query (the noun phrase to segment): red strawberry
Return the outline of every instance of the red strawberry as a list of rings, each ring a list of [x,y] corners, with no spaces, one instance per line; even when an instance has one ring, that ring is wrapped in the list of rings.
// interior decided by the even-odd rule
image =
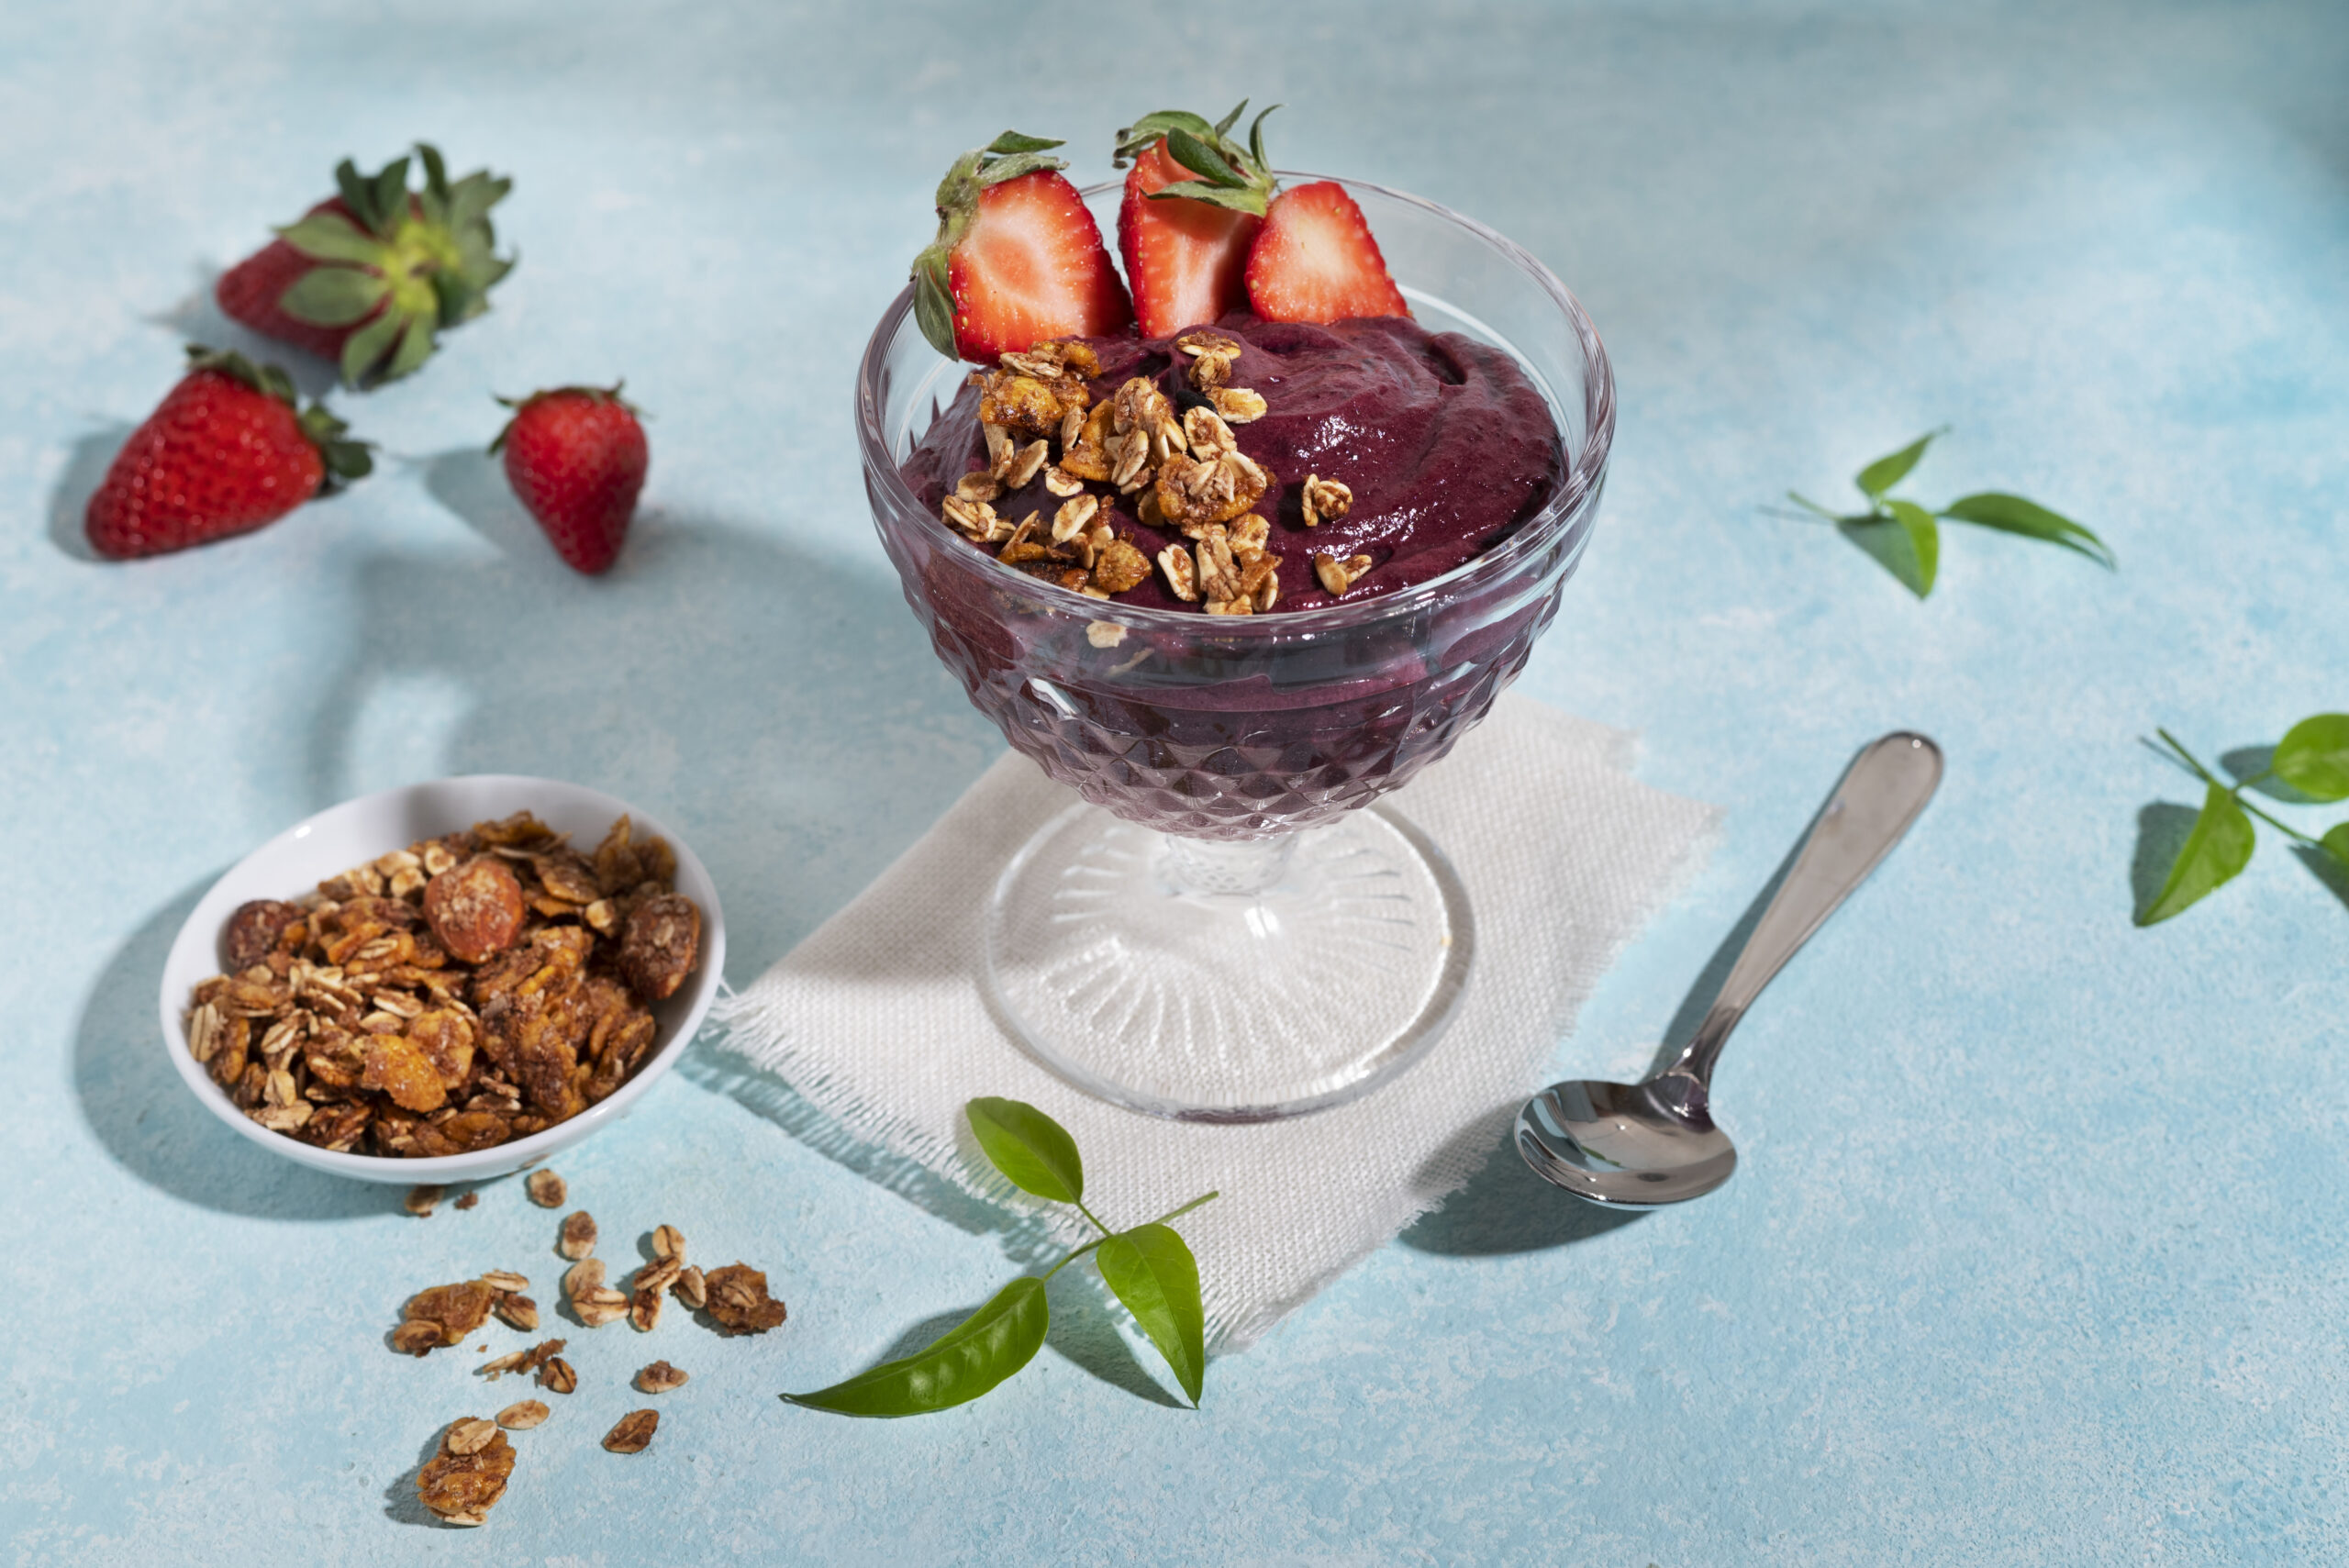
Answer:
[[[1359,206],[1338,183],[1324,181],[1293,188],[1274,198],[1250,255],[1245,275],[1249,300],[1258,316],[1271,321],[1325,323],[1355,317],[1411,315],[1407,303],[1392,279]]]
[[[291,378],[276,365],[255,366],[239,355],[190,346],[190,370],[123,446],[88,505],[84,524],[91,544],[105,557],[126,559],[167,552],[260,528],[340,481],[365,475],[373,464],[364,445],[341,439],[347,427],[317,405],[298,412]]]
[[[926,337],[942,353],[985,363],[1053,338],[1105,335],[1124,330],[1132,321],[1131,304],[1101,241],[1097,225],[1072,185],[1057,172],[1065,163],[1042,154],[1059,142],[1008,132],[958,160],[938,189],[938,238],[914,262],[917,318]]]
[[[1260,113],[1245,148],[1226,134],[1246,106],[1245,100],[1218,126],[1181,111],[1161,111],[1119,132],[1114,160],[1119,166],[1132,159],[1119,220],[1120,248],[1141,333],[1147,338],[1168,338],[1186,327],[1211,323],[1231,309],[1247,306],[1244,267],[1275,183],[1263,154]]]
[[[418,368],[434,350],[436,329],[471,318],[487,308],[486,291],[511,269],[513,260],[494,255],[495,235],[487,212],[510,189],[510,181],[477,172],[451,183],[437,149],[419,143],[426,183],[420,192],[408,190],[408,158],[400,158],[373,176],[362,177],[348,159],[336,169],[340,195],[314,206],[299,222],[278,230],[281,238],[221,275],[215,295],[225,314],[248,327],[339,362],[346,384],[355,384],[373,373],[390,380]]]
[[[618,384],[608,390],[575,386],[538,392],[520,401],[499,399],[517,412],[488,450],[503,452],[505,471],[518,497],[544,530],[563,561],[583,573],[598,574],[612,566],[624,542],[648,469],[649,450],[637,410],[620,399]]]

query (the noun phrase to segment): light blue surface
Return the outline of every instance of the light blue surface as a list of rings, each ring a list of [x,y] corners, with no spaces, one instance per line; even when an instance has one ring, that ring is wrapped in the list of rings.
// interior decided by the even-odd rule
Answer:
[[[2270,835],[2242,881],[2157,930],[2129,927],[2140,809],[2193,796],[2135,741],[2161,723],[2211,755],[2348,702],[2349,19],[2337,6],[1535,6],[846,7],[61,6],[0,9],[0,802],[12,850],[0,860],[0,1252],[10,1282],[0,1530],[18,1562],[1550,1562],[1591,1565],[2323,1562],[2349,1556],[2349,1170],[2343,1162],[2349,911]],[[1096,1318],[981,1405],[918,1422],[853,1424],[782,1407],[1007,1277],[995,1217],[915,1191],[707,1053],[560,1166],[614,1240],[674,1221],[700,1258],[764,1265],[794,1316],[763,1340],[572,1333],[583,1386],[535,1433],[490,1527],[465,1534],[418,1524],[406,1479],[443,1419],[506,1404],[454,1351],[418,1364],[381,1343],[408,1290],[499,1264],[552,1280],[551,1224],[508,1184],[418,1222],[386,1191],[305,1175],[232,1138],[193,1104],[159,1055],[152,995],[167,940],[203,885],[286,822],[359,791],[451,771],[548,773],[637,798],[680,825],[724,887],[738,984],[790,947],[917,837],[1000,748],[926,649],[871,533],[847,427],[853,358],[929,228],[928,193],[951,156],[1008,125],[1070,137],[1095,174],[1126,117],[1173,103],[1218,112],[1244,93],[1273,101],[1275,156],[1424,193],[1522,240],[1581,294],[1614,353],[1623,404],[1612,484],[1594,548],[1523,689],[1648,737],[1647,779],[1730,808],[1721,851],[1601,988],[1559,1069],[1633,1071],[1858,743],[1910,726],[1945,744],[1949,783],[1908,843],[1777,984],[1741,1032],[1718,1086],[1745,1166],[1704,1203],[1609,1228],[1536,1186],[1512,1158],[1210,1379],[1203,1414],[1163,1406]],[[247,541],[126,568],[78,554],[79,509],[118,440],[172,382],[184,335],[226,339],[207,284],[354,153],[372,167],[418,134],[518,180],[499,217],[522,265],[417,379],[337,405],[384,453],[378,476]],[[590,583],[557,565],[482,459],[499,391],[619,375],[656,416],[648,509],[617,573]],[[1833,499],[1860,462],[1946,421],[1917,493],[2014,487],[2099,528],[2122,570],[1953,527],[1935,597],[1920,606],[1831,532],[1759,512],[1789,486]],[[628,1373],[658,1353],[692,1373],[645,1456],[602,1453]]]

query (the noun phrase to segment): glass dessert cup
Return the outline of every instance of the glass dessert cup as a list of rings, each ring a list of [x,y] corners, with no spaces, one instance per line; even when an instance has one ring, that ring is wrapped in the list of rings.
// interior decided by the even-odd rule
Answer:
[[[1506,349],[1550,406],[1566,461],[1560,490],[1506,539],[1449,573],[1402,590],[1297,612],[1216,617],[1089,598],[1004,567],[955,534],[900,475],[900,465],[969,373],[930,349],[914,320],[910,288],[884,313],[859,369],[856,421],[868,495],[884,544],[939,655],[1011,744],[1082,796],[1010,856],[984,914],[984,982],[997,1020],[1041,1063],[1080,1089],[1130,1109],[1190,1121],[1256,1121],[1302,1114],[1356,1098],[1415,1062],[1438,1040],[1464,996],[1476,953],[1473,910],[1442,852],[1380,797],[1401,786],[1484,717],[1553,617],[1596,518],[1614,421],[1614,390],[1604,350],[1582,306],[1540,261],[1496,233],[1436,206],[1363,182],[1341,181],[1363,209],[1419,323]],[[1107,183],[1084,194],[1108,234],[1121,186]]]

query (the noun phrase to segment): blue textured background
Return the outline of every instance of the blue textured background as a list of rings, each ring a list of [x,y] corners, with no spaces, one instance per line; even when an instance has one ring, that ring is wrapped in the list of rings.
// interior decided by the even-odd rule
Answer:
[[[9,1287],[0,1529],[18,1561],[686,1562],[733,1560],[1779,1564],[2315,1562],[2349,1554],[2343,1397],[2349,908],[2269,835],[2240,883],[2157,930],[2130,929],[2141,813],[2193,794],[2135,742],[2158,722],[2214,754],[2349,700],[2349,577],[2336,549],[2349,479],[2349,17],[2337,6],[899,6],[197,4],[141,9],[18,1],[0,14],[0,1251]],[[584,1386],[536,1433],[489,1528],[465,1535],[419,1524],[406,1479],[442,1420],[519,1396],[473,1385],[470,1356],[396,1359],[380,1342],[410,1288],[498,1264],[552,1278],[550,1219],[501,1184],[471,1214],[400,1215],[395,1193],[303,1175],[213,1125],[161,1060],[152,995],[166,942],[202,886],[262,837],[351,793],[454,770],[545,772],[638,798],[682,826],[725,887],[738,983],[786,950],[916,837],[1000,748],[926,651],[871,533],[847,428],[853,356],[929,228],[928,192],[951,155],[1009,125],[1071,137],[1088,172],[1131,112],[1283,99],[1276,156],[1425,193],[1523,240],[1581,293],[1616,356],[1623,416],[1602,527],[1524,688],[1649,739],[1645,777],[1731,808],[1722,852],[1604,985],[1559,1068],[1635,1070],[1857,743],[1905,725],[1945,743],[1949,783],[1909,841],[1778,984],[1742,1030],[1718,1087],[1745,1168],[1705,1203],[1612,1226],[1537,1187],[1510,1157],[1246,1356],[1215,1365],[1204,1414],[1176,1412],[1078,1290],[1052,1351],[983,1404],[931,1420],[856,1425],[781,1407],[1006,1276],[996,1218],[914,1187],[707,1055],[561,1166],[614,1240],[673,1220],[704,1260],[763,1262],[794,1313],[766,1339],[573,1334]],[[518,177],[499,222],[524,257],[495,305],[411,383],[336,403],[384,452],[378,477],[244,542],[127,567],[84,557],[78,515],[117,443],[172,382],[184,336],[248,343],[208,304],[212,275],[316,197],[342,154],[373,166],[417,135]],[[489,393],[618,374],[656,416],[648,509],[618,572],[590,583],[557,565],[478,452],[500,420]],[[2122,569],[1952,528],[1938,595],[1920,605],[1831,531],[1759,511],[1789,486],[1834,497],[1861,462],[1946,421],[1917,493],[2015,487],[2100,528]],[[659,1352],[694,1374],[642,1458],[600,1452],[629,1370]]]

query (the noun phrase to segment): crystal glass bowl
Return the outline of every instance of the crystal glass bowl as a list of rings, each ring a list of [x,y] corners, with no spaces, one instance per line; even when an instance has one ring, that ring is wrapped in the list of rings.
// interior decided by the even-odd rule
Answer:
[[[1361,182],[1341,181],[1364,211],[1419,323],[1509,351],[1549,405],[1567,457],[1564,480],[1550,502],[1503,541],[1449,573],[1391,594],[1297,612],[1219,617],[1091,599],[1001,566],[952,531],[900,476],[899,466],[968,373],[928,346],[901,292],[874,330],[858,373],[856,421],[868,495],[883,542],[939,655],[1012,745],[1083,797],[1013,857],[985,920],[985,977],[1001,1020],[1044,1063],[1088,1091],[1139,1110],[1192,1119],[1252,1120],[1300,1113],[1354,1097],[1408,1065],[1438,1038],[1466,984],[1474,953],[1473,913],[1441,853],[1389,808],[1363,811],[1448,751],[1522,667],[1586,544],[1603,483],[1614,417],[1612,376],[1598,335],[1579,304],[1544,266],[1500,235],[1431,203]],[[1122,187],[1108,183],[1084,193],[1108,234]]]

